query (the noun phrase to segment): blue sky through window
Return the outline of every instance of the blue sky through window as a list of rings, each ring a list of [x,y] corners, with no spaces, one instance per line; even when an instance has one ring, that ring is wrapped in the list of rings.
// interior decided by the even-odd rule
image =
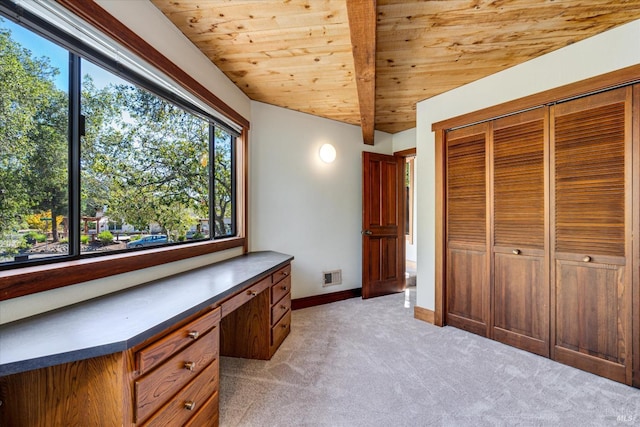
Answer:
[[[0,18],[0,29],[8,29],[11,33],[11,38],[25,48],[31,51],[32,56],[40,58],[47,57],[51,65],[58,69],[59,73],[56,77],[54,82],[57,88],[68,93],[68,62],[69,54],[67,50],[51,42],[27,29],[8,20]],[[82,60],[82,73],[91,75],[96,88],[102,88],[110,83],[121,84],[126,82],[113,74],[100,67],[93,64],[86,60]]]
[[[0,29],[9,29],[11,39],[18,43],[23,47],[31,51],[31,56],[39,58],[45,57],[49,59],[50,64],[59,71],[55,79],[55,85],[61,90],[68,92],[68,51],[24,28],[8,20],[0,18]]]

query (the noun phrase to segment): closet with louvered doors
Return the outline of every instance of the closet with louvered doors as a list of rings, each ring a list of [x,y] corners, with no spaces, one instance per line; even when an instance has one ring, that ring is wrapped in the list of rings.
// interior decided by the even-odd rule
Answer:
[[[447,283],[445,307],[445,320],[447,324],[485,336],[489,334],[489,270],[487,244],[487,161],[487,123],[446,132],[446,193],[447,215],[446,220],[447,270]]]
[[[492,338],[502,342],[544,356],[549,357],[549,287],[547,215],[548,163],[547,158],[548,108],[544,107],[492,121],[492,187],[493,191],[492,232],[493,265],[492,308]]]
[[[552,237],[551,272],[554,282],[551,302],[552,306],[551,357],[561,362],[631,385],[632,368],[631,364],[632,254],[631,230],[632,212],[632,86],[610,91],[551,106],[551,154],[552,186],[551,227]]]

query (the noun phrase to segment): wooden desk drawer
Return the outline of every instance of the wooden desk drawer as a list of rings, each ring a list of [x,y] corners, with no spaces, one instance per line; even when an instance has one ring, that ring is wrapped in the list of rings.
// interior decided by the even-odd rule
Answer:
[[[291,306],[291,302],[290,293],[287,293],[282,299],[272,306],[271,311],[271,323],[272,325],[278,322],[286,312],[290,310]]]
[[[271,304],[275,304],[278,301],[288,293],[290,292],[291,286],[291,279],[288,275],[287,277],[275,284],[271,288]]]
[[[268,288],[271,284],[271,276],[266,277],[246,290],[241,292],[237,295],[229,299],[221,304],[221,310],[222,308],[221,316],[224,317],[238,308],[253,298],[258,294]]]
[[[214,360],[218,358],[219,335],[218,330],[214,329],[188,346],[145,376],[135,382],[135,399],[136,421],[143,420],[162,406],[184,386],[193,379]]]
[[[220,322],[220,308],[216,309],[202,316],[190,323],[180,328],[141,350],[136,353],[137,369],[140,374],[145,373],[177,352],[208,332]]]
[[[289,277],[291,273],[291,264],[288,264],[272,274],[272,282],[273,284],[277,283],[285,278]]]
[[[207,401],[197,414],[186,423],[183,427],[201,427],[203,426],[218,427],[219,423],[219,393],[218,391]]]
[[[212,394],[218,390],[219,366],[218,358],[207,367],[190,383],[173,398],[159,411],[154,414],[144,425],[145,427],[158,426],[156,427],[173,426],[182,426],[203,407],[208,401]]]
[[[271,343],[273,347],[279,347],[282,342],[290,332],[291,314],[290,309],[277,324],[272,327],[271,336]]]

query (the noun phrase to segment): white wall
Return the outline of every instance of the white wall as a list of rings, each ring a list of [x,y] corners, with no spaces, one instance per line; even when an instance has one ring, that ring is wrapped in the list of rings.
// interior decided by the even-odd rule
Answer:
[[[250,137],[250,247],[252,251],[270,249],[294,255],[293,270],[292,298],[299,298],[361,287],[361,232],[362,150],[392,154],[392,139],[390,134],[376,132],[374,147],[363,145],[360,127],[346,124],[257,102],[252,102],[252,129]],[[342,269],[342,285],[322,288],[322,271]],[[336,149],[338,158],[331,164],[322,163],[317,155],[323,143],[331,143]]]
[[[640,63],[640,20],[638,20],[574,44],[430,99],[417,103],[417,143],[419,176],[418,201],[419,231],[418,256],[417,305],[429,309],[434,309],[435,245],[435,197],[434,150],[435,138],[431,129],[432,123],[526,96]]]
[[[412,148],[416,148],[416,128],[412,128],[407,130],[406,130],[392,135],[393,145],[393,151],[396,152]]]

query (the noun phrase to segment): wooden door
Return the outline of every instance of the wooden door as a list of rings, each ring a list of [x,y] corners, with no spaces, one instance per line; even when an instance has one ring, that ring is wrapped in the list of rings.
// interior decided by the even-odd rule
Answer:
[[[548,246],[546,215],[546,197],[545,149],[548,132],[547,121],[548,108],[541,108],[494,121],[492,136],[493,169],[492,173],[493,189],[492,241],[493,251],[492,333],[494,339],[547,357],[549,353],[549,286],[546,250]]]
[[[554,290],[552,294],[553,322],[551,356],[557,360],[621,382],[631,383],[631,222],[631,87],[603,93],[552,106],[552,157],[553,183],[552,231],[553,235],[552,272],[554,279]]]
[[[446,149],[446,204],[447,208],[446,227],[447,242],[445,319],[446,323],[484,336],[488,335],[489,294],[488,281],[487,230],[486,140],[487,123],[447,132]]]
[[[369,298],[403,291],[405,287],[404,266],[405,260],[404,213],[404,158],[367,152],[363,152],[363,207],[362,230],[362,298]]]

